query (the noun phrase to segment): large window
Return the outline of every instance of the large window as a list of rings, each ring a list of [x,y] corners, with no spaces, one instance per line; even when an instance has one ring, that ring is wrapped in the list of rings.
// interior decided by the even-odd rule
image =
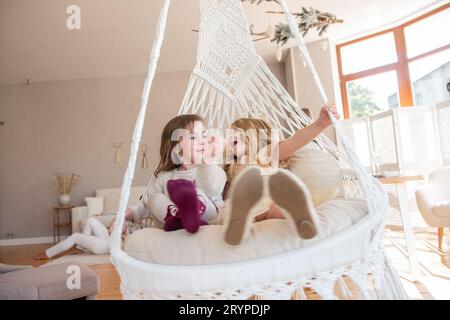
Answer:
[[[396,27],[368,36],[341,44],[337,46],[337,54],[344,113],[345,118],[359,118],[372,115],[392,108],[416,105],[432,105],[450,98],[450,93],[447,89],[447,84],[450,80],[450,34],[449,30],[450,12],[450,3],[443,6],[415,19]]]

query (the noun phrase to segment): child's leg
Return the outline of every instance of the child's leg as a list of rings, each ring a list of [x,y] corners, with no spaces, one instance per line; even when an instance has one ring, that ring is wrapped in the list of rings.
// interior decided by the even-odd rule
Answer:
[[[273,204],[270,209],[255,217],[255,222],[257,222],[270,219],[284,219],[286,218],[283,212],[281,211],[279,207],[274,204]]]
[[[191,181],[183,179],[178,179],[176,180],[169,180],[167,183],[167,188],[170,198],[174,203],[178,211],[176,215],[181,219],[182,226],[190,233],[194,233],[198,231],[199,227],[203,224],[201,220],[202,204],[198,199],[195,184]],[[167,228],[164,229],[168,231]]]
[[[312,198],[308,188],[306,186],[297,176],[287,170],[279,169],[275,174],[270,176],[269,181],[269,189],[271,197],[276,204],[288,213],[289,213],[288,218],[293,221],[300,236],[305,239],[310,239],[316,236],[317,232],[317,222],[318,220],[316,211],[313,205]]]
[[[90,235],[104,239],[108,240],[109,239],[109,235],[108,230],[102,223],[95,218],[90,217],[87,221],[82,231],[83,235]]]
[[[214,203],[208,198],[202,190],[198,189],[196,189],[199,201],[201,202],[204,208],[204,210],[201,216],[201,219],[205,222],[211,221],[212,220],[217,217],[218,214],[218,210]]]
[[[156,220],[162,224],[167,220],[167,218],[175,214],[177,210],[172,210],[172,208],[176,208],[175,204],[174,204],[166,194],[160,193],[154,193],[149,197],[148,204],[149,209],[151,214]]]
[[[81,235],[76,239],[76,244],[88,250],[93,253],[98,255],[103,254],[108,254],[109,252],[109,238],[103,238],[95,236],[91,236]]]
[[[167,231],[174,231],[178,230],[183,229],[183,225],[181,219],[177,214],[178,212],[178,207],[177,209],[175,205],[168,205],[167,210],[166,216],[164,220],[164,230]]]
[[[75,245],[77,245],[89,250],[95,254],[105,254],[109,252],[109,244],[107,239],[103,239],[98,237],[77,233],[71,234],[71,236],[45,251],[46,255],[50,258],[55,256],[69,249]]]
[[[228,244],[235,245],[240,244],[242,240],[248,233],[253,215],[259,213],[254,210],[255,205],[263,198],[264,192],[264,181],[259,167],[250,167],[238,174],[238,175],[234,180],[230,189],[230,200],[226,208],[227,214],[226,212],[225,240]]]
[[[172,201],[174,201],[167,205],[166,212],[164,230],[169,231],[179,230],[185,228],[190,232],[196,232],[199,226],[206,224],[205,222],[214,219],[217,215],[217,209],[213,202],[200,189],[196,189],[194,184],[192,182],[182,179],[177,179],[168,181],[168,191]]]
[[[57,244],[45,250],[45,253],[48,258],[51,258],[65,251],[66,251],[72,247],[76,244],[75,241],[78,236],[83,234],[77,233],[75,233],[63,240]]]

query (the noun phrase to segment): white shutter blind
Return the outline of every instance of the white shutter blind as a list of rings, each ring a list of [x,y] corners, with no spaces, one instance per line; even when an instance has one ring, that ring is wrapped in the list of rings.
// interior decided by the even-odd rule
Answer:
[[[347,137],[352,144],[357,155],[363,164],[366,169],[370,172],[372,172],[372,166],[370,150],[370,142],[369,127],[367,119],[348,119],[340,121],[340,123]],[[341,148],[341,143],[338,138],[337,144]]]
[[[427,176],[436,168],[440,166],[439,140],[435,123],[435,106],[416,106],[414,107],[394,109],[394,114],[397,132],[400,166],[404,174],[415,174],[420,173]]]
[[[447,102],[442,103],[437,106],[437,112],[438,132],[440,140],[442,158],[444,166],[450,165],[450,100],[445,101]]]
[[[383,112],[370,117],[369,118],[372,136],[373,149],[379,154],[381,162],[380,169],[383,171],[400,171],[396,138],[394,126],[394,119],[393,110],[388,110],[390,111]]]

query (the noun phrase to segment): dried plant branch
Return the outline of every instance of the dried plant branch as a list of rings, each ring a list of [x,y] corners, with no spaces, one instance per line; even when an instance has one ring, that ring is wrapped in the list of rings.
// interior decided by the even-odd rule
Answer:
[[[71,191],[73,186],[77,184],[80,180],[80,176],[76,174],[66,175],[65,176],[63,171],[59,171],[59,172],[55,174],[55,181],[57,188],[58,193],[61,194],[69,194]]]
[[[306,36],[310,30],[315,29],[318,33],[319,36],[323,36],[327,31],[331,24],[341,23],[345,22],[341,19],[338,19],[334,14],[327,12],[323,12],[317,9],[311,7],[307,8],[302,6],[301,12],[296,12],[292,13],[297,21],[299,29],[303,36]],[[285,23],[280,23],[275,26],[275,30],[271,41],[284,44],[293,36],[288,25]],[[248,2],[259,5],[263,2],[273,2],[280,3],[276,0],[240,0],[243,2]],[[266,13],[273,14],[283,14],[283,11],[266,11]]]
[[[251,2],[249,3],[254,4],[256,3],[258,5],[262,3],[263,2],[274,2],[278,4],[279,4],[279,1],[277,0],[240,0],[243,2]]]

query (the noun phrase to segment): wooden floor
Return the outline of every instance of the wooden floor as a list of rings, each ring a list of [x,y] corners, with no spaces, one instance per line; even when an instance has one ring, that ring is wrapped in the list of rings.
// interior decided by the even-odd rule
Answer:
[[[403,233],[399,231],[393,232],[389,230],[389,237],[386,237],[385,245],[387,254],[391,259],[399,273],[403,284],[410,298],[415,299],[450,299],[450,267],[443,262],[444,254],[436,249],[436,236],[432,231],[419,233],[415,233],[418,252],[418,256],[421,266],[423,275],[420,281],[410,281],[408,278],[408,261],[404,250]],[[48,248],[50,244],[43,245],[33,245],[0,247],[0,262],[7,264],[30,265],[38,267],[45,263],[49,262],[49,260],[43,260],[37,261],[33,259],[34,255]],[[89,267],[98,275],[100,282],[100,289],[97,299],[101,300],[106,299],[115,300],[122,299],[119,288],[120,280],[114,267],[110,264],[89,265]],[[306,291],[308,299],[315,299],[319,298],[313,291]],[[354,286],[350,281],[346,281],[351,291],[354,291]],[[450,235],[447,231],[447,238]]]
[[[51,246],[51,244],[41,244],[37,245],[9,246],[0,247],[0,262],[5,264],[26,265],[30,265],[34,267],[38,267],[53,260],[52,259],[46,260],[34,260],[33,256]],[[116,270],[112,264],[101,264],[97,265],[89,265],[88,267],[98,275],[100,282],[100,288],[99,293],[96,298],[98,300],[121,300],[122,298],[119,287],[120,283],[120,279]],[[320,298],[316,293],[311,290],[306,290],[307,299],[316,300]],[[350,290],[354,290],[354,284],[348,280],[346,282]],[[339,292],[335,293],[340,296]]]
[[[50,244],[41,244],[37,245],[9,246],[0,247],[0,263],[19,265],[30,265],[34,267],[38,267],[53,260],[34,260],[33,256],[43,251],[52,245]],[[111,264],[105,264],[101,265],[92,265],[88,267],[97,274],[100,280],[100,288],[98,296],[97,294],[97,299],[102,300],[121,300],[122,298],[119,288],[120,280],[116,270]]]
[[[116,270],[111,264],[106,265],[98,265],[88,266],[100,277],[100,288],[99,293],[97,296],[97,300],[122,300],[122,296],[119,289],[120,283],[120,279]]]
[[[49,244],[40,244],[36,245],[31,245],[9,246],[0,246],[0,262],[7,264],[22,265],[30,265],[36,267],[46,263],[52,260],[34,260],[33,256],[45,250],[52,245]]]

